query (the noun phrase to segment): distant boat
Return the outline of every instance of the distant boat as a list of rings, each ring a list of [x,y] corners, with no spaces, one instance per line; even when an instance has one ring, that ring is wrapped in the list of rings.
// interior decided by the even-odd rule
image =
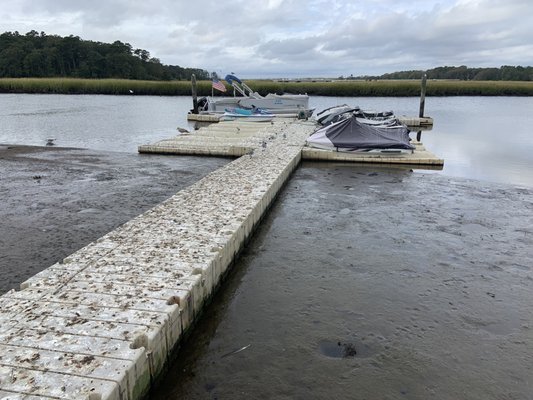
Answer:
[[[313,109],[309,109],[309,96],[306,94],[287,94],[279,95],[270,93],[265,96],[253,91],[249,86],[234,75],[228,75],[224,78],[234,89],[236,94],[240,94],[240,96],[226,97],[203,97],[198,100],[199,111],[206,113],[224,113],[227,108],[239,108],[248,109],[257,108],[265,110],[274,114],[292,114],[306,118],[312,115]]]
[[[266,110],[259,108],[253,108],[249,109],[245,108],[227,108],[224,112],[239,114],[247,116],[250,115],[263,115],[272,116],[272,113]]]
[[[252,122],[268,122],[273,120],[274,115],[265,110],[256,108],[252,109],[234,108],[227,108],[221,118],[222,121],[235,120],[240,119]]]

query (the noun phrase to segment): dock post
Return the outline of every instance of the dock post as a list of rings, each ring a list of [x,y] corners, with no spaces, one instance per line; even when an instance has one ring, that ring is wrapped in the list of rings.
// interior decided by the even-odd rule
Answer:
[[[425,99],[426,89],[427,74],[425,72],[422,77],[421,84],[420,104],[419,115],[420,118],[423,118],[424,116]]]
[[[192,74],[191,78],[192,90],[193,110],[193,114],[198,114],[198,110],[197,91],[197,86],[195,74]]]
[[[421,87],[420,102],[419,117],[422,118],[424,117],[425,99],[427,77],[427,75],[428,74],[424,73],[421,80]],[[420,142],[421,140],[421,130],[417,132],[417,141]]]

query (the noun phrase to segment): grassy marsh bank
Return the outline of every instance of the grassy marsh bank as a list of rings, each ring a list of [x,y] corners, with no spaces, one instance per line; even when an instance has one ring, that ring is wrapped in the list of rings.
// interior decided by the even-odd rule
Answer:
[[[170,96],[191,94],[191,85],[189,81],[151,81],[116,79],[43,78],[1,78],[0,83],[0,93],[44,93],[67,94],[120,94],[157,95]],[[247,84],[253,89],[264,95],[268,93],[306,93],[310,95],[325,96],[353,97],[360,96],[418,96],[420,92],[420,82],[416,80],[345,81],[317,82],[308,81],[294,82],[281,82],[269,80],[246,80]],[[427,96],[533,96],[533,82],[513,81],[486,81],[432,80],[427,82]],[[198,81],[198,95],[211,95],[211,81]]]
[[[124,94],[157,95],[191,95],[191,84],[187,81],[151,81],[119,79],[92,79],[70,78],[0,78],[0,93],[41,93],[64,94],[109,94],[113,95]],[[202,82],[202,85],[210,86],[210,82]]]

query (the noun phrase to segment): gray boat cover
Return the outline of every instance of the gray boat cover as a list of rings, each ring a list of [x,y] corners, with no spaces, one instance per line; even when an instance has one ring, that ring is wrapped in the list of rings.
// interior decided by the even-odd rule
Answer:
[[[406,126],[382,127],[375,127],[360,123],[354,116],[321,128],[314,133],[306,140],[309,146],[337,151],[361,151],[375,149],[406,149],[413,150],[415,147],[410,144],[409,130]]]

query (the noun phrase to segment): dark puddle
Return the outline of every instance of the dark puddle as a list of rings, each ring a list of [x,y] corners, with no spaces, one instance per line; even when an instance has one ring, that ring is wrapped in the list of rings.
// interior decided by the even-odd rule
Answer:
[[[318,346],[320,353],[328,357],[333,358],[354,358],[357,354],[356,346],[352,343],[344,343],[337,341],[324,340],[320,342]]]
[[[342,359],[347,358],[367,358],[373,356],[376,352],[376,346],[363,340],[354,340],[346,341],[326,339],[319,341],[317,349],[319,353],[330,358],[338,358]]]

